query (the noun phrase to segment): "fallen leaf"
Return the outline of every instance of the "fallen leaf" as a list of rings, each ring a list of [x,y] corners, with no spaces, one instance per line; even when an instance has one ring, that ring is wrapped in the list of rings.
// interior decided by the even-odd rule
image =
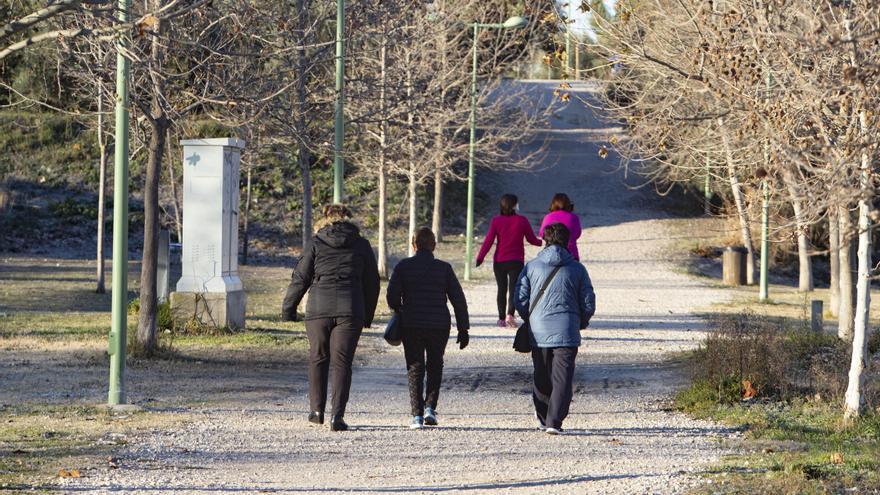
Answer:
[[[749,400],[753,398],[757,395],[757,391],[749,380],[743,380],[742,384],[743,386],[743,400]]]
[[[58,472],[58,476],[64,478],[77,478],[81,477],[81,475],[80,471],[75,469],[69,470],[65,469],[62,469]]]
[[[842,453],[838,452],[832,453],[832,454],[830,459],[833,464],[843,464],[844,460]]]

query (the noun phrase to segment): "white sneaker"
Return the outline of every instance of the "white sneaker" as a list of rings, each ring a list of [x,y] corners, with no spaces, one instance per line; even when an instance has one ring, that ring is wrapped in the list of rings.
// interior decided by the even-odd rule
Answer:
[[[545,424],[540,418],[536,411],[535,416],[535,417],[537,424],[537,429],[541,431],[546,431],[546,429],[547,429]]]
[[[424,418],[421,416],[414,416],[412,421],[409,427],[411,429],[422,429],[425,427],[424,422]]]
[[[562,429],[560,428],[555,428],[549,427],[544,430],[547,434],[552,435],[562,435],[564,434]]]

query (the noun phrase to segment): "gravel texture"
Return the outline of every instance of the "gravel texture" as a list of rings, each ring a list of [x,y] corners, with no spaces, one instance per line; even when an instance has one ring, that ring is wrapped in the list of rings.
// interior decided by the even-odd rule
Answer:
[[[408,402],[402,350],[385,345],[377,329],[363,336],[347,419],[354,430],[341,434],[307,424],[306,377],[301,366],[291,369],[291,390],[269,392],[275,400],[206,407],[196,411],[200,419],[177,431],[151,431],[130,439],[117,461],[119,468],[102,470],[60,486],[63,492],[199,494],[216,493],[576,493],[581,494],[680,493],[701,480],[698,474],[724,454],[721,440],[737,434],[712,423],[694,420],[669,410],[669,395],[685,382],[682,371],[669,362],[670,353],[694,347],[702,336],[703,322],[691,314],[694,309],[724,298],[724,294],[675,271],[664,255],[667,215],[653,208],[648,196],[629,188],[613,154],[604,161],[597,156],[598,145],[589,138],[603,126],[576,104],[551,118],[553,130],[547,130],[552,161],[543,172],[498,174],[482,183],[493,196],[507,190],[520,195],[523,211],[537,224],[554,191],[570,193],[586,227],[580,247],[596,288],[598,311],[579,354],[575,396],[564,436],[554,437],[537,431],[530,402],[530,359],[511,350],[513,330],[495,328],[495,285],[482,282],[466,286],[472,314],[471,346],[462,352],[450,341],[439,413],[442,426],[420,431],[408,430]],[[534,81],[533,93],[545,98],[555,86]],[[589,86],[576,86],[578,96],[589,98]],[[481,275],[491,273],[491,265],[479,268]]]

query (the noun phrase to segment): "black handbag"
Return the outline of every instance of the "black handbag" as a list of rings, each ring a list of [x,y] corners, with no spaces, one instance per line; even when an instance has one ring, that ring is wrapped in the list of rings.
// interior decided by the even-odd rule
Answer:
[[[384,334],[384,340],[393,346],[399,346],[402,341],[402,328],[400,322],[400,317],[398,312],[395,312],[387,323]]]
[[[530,324],[527,317],[517,330],[513,343],[513,347],[515,351],[523,353],[529,353],[532,351],[531,338],[531,333]],[[556,266],[545,281],[540,290],[531,304],[529,310],[529,316],[534,310],[552,281],[562,266]]]

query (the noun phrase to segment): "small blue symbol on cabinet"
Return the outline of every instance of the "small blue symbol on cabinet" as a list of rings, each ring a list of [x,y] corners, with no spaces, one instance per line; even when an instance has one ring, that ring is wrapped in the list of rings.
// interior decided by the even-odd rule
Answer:
[[[187,158],[186,157],[186,161],[191,165],[195,167],[200,160],[200,156],[197,153],[192,153],[194,154]]]

